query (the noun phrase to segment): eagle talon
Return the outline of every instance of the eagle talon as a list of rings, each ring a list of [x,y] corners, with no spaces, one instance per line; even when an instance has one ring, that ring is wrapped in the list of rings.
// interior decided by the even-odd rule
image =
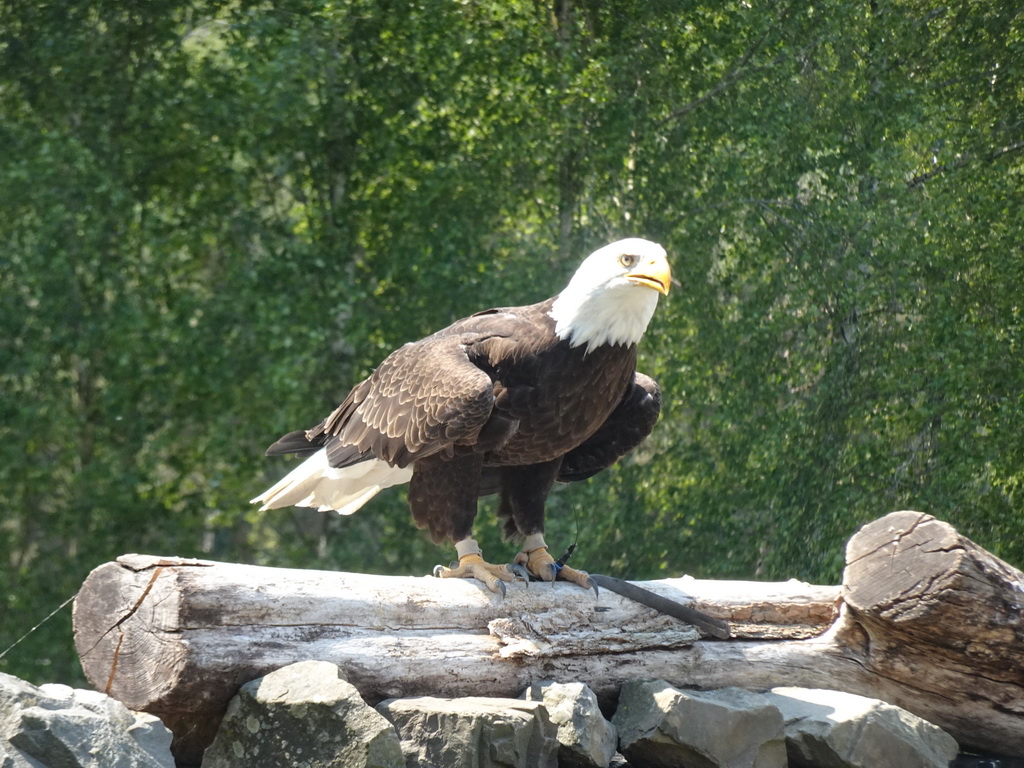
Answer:
[[[516,580],[516,574],[508,566],[501,564],[493,564],[485,562],[479,554],[473,553],[462,556],[458,563],[452,563],[452,567],[436,566],[434,570],[434,575],[439,578],[472,578],[483,583],[491,592],[499,593],[504,597],[507,593],[505,582]]]
[[[568,581],[588,590],[593,589],[595,593],[595,597],[599,597],[599,590],[596,584],[585,571],[581,571],[559,563],[551,556],[546,547],[539,547],[528,552],[522,551],[515,558],[516,564],[525,565],[530,574],[536,579],[551,582],[553,587],[556,580]]]
[[[544,580],[549,581],[553,587],[558,578],[559,572],[559,568],[556,563],[551,563],[546,566],[548,573],[543,576]]]
[[[530,580],[530,575],[527,569],[521,564],[516,562],[507,565],[508,570],[516,576],[518,580],[522,580],[527,587],[528,587]]]
[[[599,590],[597,584],[592,580],[587,572],[574,569],[568,566],[562,566],[559,572],[559,579],[571,582],[585,589],[593,589],[595,593],[595,597],[599,597]]]
[[[599,599],[600,593],[598,586],[589,576],[586,572],[581,572],[586,575],[586,583],[581,585],[582,586],[593,589],[595,596],[595,600]]]

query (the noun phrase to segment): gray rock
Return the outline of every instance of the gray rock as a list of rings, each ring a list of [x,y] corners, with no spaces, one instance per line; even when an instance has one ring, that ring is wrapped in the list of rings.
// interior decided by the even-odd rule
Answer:
[[[173,768],[174,762],[170,750],[171,734],[157,718],[147,714],[131,712],[119,702],[99,692],[52,684],[37,687],[15,677],[0,673],[0,768]]]
[[[597,697],[584,683],[558,683],[546,681],[533,684],[523,695],[527,701],[539,701],[543,703],[553,724],[557,727],[557,739],[560,745],[558,755],[558,768],[608,768],[616,752],[617,738],[615,727],[605,719],[599,708]]]
[[[27,757],[15,750],[5,741],[0,744],[0,768],[48,768],[37,761]]]
[[[626,683],[621,689],[618,707],[612,721],[618,730],[620,750],[634,768],[714,768],[785,768],[787,764],[782,717],[779,711],[762,695],[735,688],[703,692],[678,690],[662,680]]]
[[[872,768],[883,765],[897,765],[901,768],[946,768],[957,755],[958,747],[954,739],[941,729],[902,709],[878,700],[835,691],[781,687],[772,690],[767,696],[783,713],[790,764],[794,768]]]
[[[421,697],[387,700],[378,705],[378,710],[394,724],[400,736],[408,768],[556,768],[559,744],[556,738],[557,729],[550,720],[544,705],[539,702],[497,698],[469,697],[454,699]]]
[[[205,752],[203,768],[282,768],[406,768],[397,734],[388,721],[365,703],[356,689],[341,677],[337,666],[327,662],[307,661],[286,666],[243,686],[231,701],[214,741]]]
[[[0,768],[48,768],[48,767],[16,750],[5,740],[0,740]]]

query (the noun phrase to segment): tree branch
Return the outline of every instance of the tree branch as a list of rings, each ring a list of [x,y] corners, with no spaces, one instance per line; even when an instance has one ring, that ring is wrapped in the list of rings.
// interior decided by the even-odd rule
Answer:
[[[915,176],[907,183],[908,189],[914,189],[936,177],[952,171],[958,170],[971,164],[974,159],[970,156],[960,158],[957,162],[941,164],[929,171]],[[981,162],[989,163],[994,162],[1004,156],[1024,149],[1024,141],[1019,141],[1004,146],[990,152],[981,158]]]
[[[710,100],[739,80],[760,68],[754,68],[744,71],[744,69],[761,46],[766,38],[770,30],[765,30],[751,45],[729,72],[721,78],[717,84],[701,96],[676,110],[660,121],[659,125],[678,119],[690,113],[706,102]]]

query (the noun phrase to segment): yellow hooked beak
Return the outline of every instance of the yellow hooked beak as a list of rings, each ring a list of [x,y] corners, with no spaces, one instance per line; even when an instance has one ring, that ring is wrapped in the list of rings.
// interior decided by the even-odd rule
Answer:
[[[651,257],[644,262],[638,265],[625,275],[627,279],[635,283],[652,288],[663,295],[668,295],[671,282],[671,274],[668,262],[665,257],[659,255]]]

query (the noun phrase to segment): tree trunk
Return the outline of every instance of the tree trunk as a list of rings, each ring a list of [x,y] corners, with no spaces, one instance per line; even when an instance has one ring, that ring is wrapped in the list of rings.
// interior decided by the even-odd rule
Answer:
[[[289,663],[313,658],[337,663],[368,701],[423,694],[516,696],[538,679],[585,682],[606,700],[613,700],[625,679],[662,678],[678,686],[764,688],[786,685],[837,689],[883,699],[899,705],[947,729],[962,744],[1008,754],[1024,754],[1024,631],[1018,602],[1024,589],[1023,575],[927,515],[901,511],[865,527],[849,543],[844,587],[670,579],[642,584],[657,593],[732,622],[732,640],[701,639],[692,627],[608,592],[597,598],[570,584],[511,586],[503,600],[470,581],[293,570],[134,555],[98,567],[87,579],[74,605],[75,642],[89,681],[130,707],[159,715],[175,734],[175,755],[183,762],[195,762],[214,734],[226,704],[241,684]]]

